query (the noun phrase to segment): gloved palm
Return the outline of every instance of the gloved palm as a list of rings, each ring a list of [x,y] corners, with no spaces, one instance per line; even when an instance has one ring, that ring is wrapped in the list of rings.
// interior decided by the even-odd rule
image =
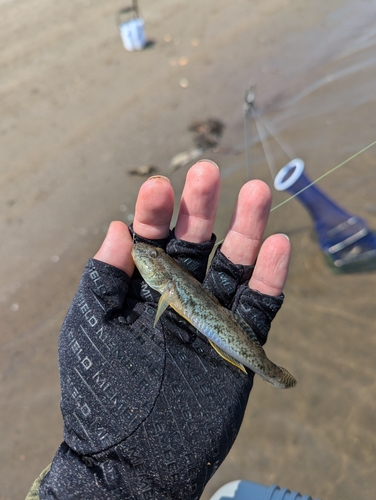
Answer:
[[[157,326],[153,326],[159,295],[145,284],[136,270],[131,277],[122,270],[99,260],[91,259],[86,267],[77,293],[62,328],[59,345],[59,355],[62,395],[61,405],[64,421],[64,440],[40,489],[40,498],[135,499],[199,499],[205,485],[230,450],[241,424],[253,380],[253,374],[245,374],[222,359],[198,332],[174,312],[167,309]],[[247,285],[254,266],[234,264],[218,251],[203,282],[207,289],[216,295],[222,305],[235,311],[253,326],[261,343],[265,342],[271,321],[282,302],[282,296],[273,297],[253,291]],[[203,280],[209,254],[215,240],[197,244],[175,239],[173,235],[152,243],[162,246],[197,278]]]

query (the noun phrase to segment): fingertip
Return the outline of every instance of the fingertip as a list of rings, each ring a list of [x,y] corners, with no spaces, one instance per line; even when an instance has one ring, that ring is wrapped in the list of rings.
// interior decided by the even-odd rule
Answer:
[[[229,228],[222,246],[222,251],[230,261],[236,264],[249,265],[254,265],[260,245],[267,222],[270,211],[272,196],[269,186],[264,182],[260,180],[252,180],[244,184],[240,190]]]
[[[107,234],[100,248],[94,257],[96,259],[111,265],[120,269],[130,276],[133,274],[134,268],[134,263],[131,256],[132,242],[132,238],[129,232],[127,225],[120,221],[112,221],[108,229]]]
[[[240,190],[238,200],[243,205],[246,210],[250,204],[252,207],[256,204],[264,211],[269,214],[272,201],[272,194],[270,189],[268,185],[263,181],[258,179],[254,179],[244,184]]]
[[[283,233],[278,233],[270,236],[264,242],[265,246],[264,251],[273,255],[273,260],[274,260],[284,266],[284,267],[289,265],[290,256],[291,250],[291,245],[289,237]]]
[[[179,212],[175,228],[175,233],[176,237],[190,242],[199,243],[207,241],[211,239],[219,198],[221,178],[218,166],[210,160],[201,160],[192,166],[188,171],[186,176],[186,180],[181,199]]]
[[[261,247],[252,277],[249,282],[249,287],[267,295],[277,296],[281,294],[285,285],[288,273],[291,250],[291,245],[288,237],[284,234],[275,234],[270,236],[266,239]]]
[[[171,184],[168,178],[160,175],[151,177],[143,183],[139,191],[136,203],[133,225],[134,231],[139,235],[145,238],[152,239],[162,239],[168,236],[169,232],[170,224],[174,207],[174,192]]]
[[[204,205],[202,201],[203,198],[206,205],[210,199],[214,216],[215,214],[219,196],[221,177],[218,165],[210,160],[200,160],[189,169],[187,173],[185,187],[183,193],[182,198],[187,197],[194,194],[193,200],[190,201],[199,203],[199,210],[202,211]]]

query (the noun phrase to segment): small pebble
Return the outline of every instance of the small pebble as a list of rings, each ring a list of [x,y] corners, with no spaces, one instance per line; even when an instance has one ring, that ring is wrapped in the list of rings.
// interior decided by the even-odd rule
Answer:
[[[179,62],[178,60],[180,66],[184,66],[188,64],[188,58],[184,56],[183,56],[179,58]]]
[[[184,78],[182,78],[179,83],[181,87],[185,89],[186,88],[189,86],[189,82],[188,79]]]

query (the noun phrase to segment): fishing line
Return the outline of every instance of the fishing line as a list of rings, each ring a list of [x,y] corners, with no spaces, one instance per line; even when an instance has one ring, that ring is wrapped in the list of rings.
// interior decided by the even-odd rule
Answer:
[[[276,165],[273,154],[268,141],[266,129],[262,123],[264,130],[261,130],[260,125],[259,127],[258,117],[254,109],[253,105],[250,106],[252,116],[254,119],[257,130],[260,140],[264,153],[269,169],[272,178],[273,180],[277,173],[276,170]]]
[[[296,193],[274,207],[270,209],[270,213],[279,208],[293,199],[301,193],[308,189],[311,186],[317,183],[324,178],[343,166],[347,163],[361,154],[376,144],[376,140],[371,143],[353,155],[348,158],[319,177],[308,185]],[[215,248],[225,240],[223,239],[216,243]]]
[[[290,146],[280,138],[278,140],[277,134],[274,129],[274,127],[272,130],[272,126],[269,121],[267,126],[265,117],[262,119],[259,113],[255,110],[254,105],[253,107],[253,114],[255,121],[258,120],[262,125],[267,132],[274,140],[289,159],[292,160],[295,156],[295,155]]]
[[[370,148],[376,144],[376,140],[371,143],[359,151],[342,162],[325,173],[293,195],[288,198],[271,209],[270,212],[271,212],[282,206],[306,190],[313,185],[317,183],[324,178],[336,170],[340,168],[350,161]]]
[[[249,110],[245,109],[243,114],[244,118],[244,122],[245,144],[246,162],[247,174],[247,178],[251,180],[252,174],[252,163],[251,148],[252,144],[251,125],[249,118],[250,117]]]
[[[251,117],[254,99],[255,99],[255,88],[253,84],[250,84],[249,88],[245,91],[245,98],[243,108],[244,125],[245,141],[246,165],[247,171],[247,179],[250,180],[252,173],[252,155],[251,157],[252,140]]]

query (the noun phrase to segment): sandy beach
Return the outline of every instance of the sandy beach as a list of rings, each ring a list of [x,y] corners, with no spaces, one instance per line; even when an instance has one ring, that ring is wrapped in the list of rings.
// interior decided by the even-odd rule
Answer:
[[[57,351],[58,332],[88,258],[96,252],[112,219],[131,222],[138,188],[145,178],[130,175],[127,170],[150,164],[172,180],[178,202],[189,163],[171,173],[170,158],[194,147],[190,123],[214,117],[226,124],[219,152],[207,151],[203,155],[219,163],[223,180],[216,235],[223,238],[239,189],[248,177],[243,109],[244,93],[251,81],[256,85],[256,107],[280,143],[288,146],[287,155],[272,137],[268,141],[277,170],[270,172],[254,121],[251,125],[253,176],[273,185],[274,174],[294,156],[304,159],[308,175],[314,180],[376,140],[376,117],[376,6],[367,0],[342,0],[307,2],[303,0],[226,1],[144,0],[139,4],[150,46],[141,52],[127,52],[121,44],[115,13],[127,5],[122,2],[22,0],[0,0],[0,152],[1,245],[0,286],[1,335],[0,340],[0,500],[22,500],[36,476],[49,464],[62,438]],[[272,212],[266,234],[285,232],[291,239],[293,251],[285,303],[272,326],[266,352],[295,375],[299,384],[292,391],[277,391],[256,379],[240,434],[229,456],[208,485],[201,499],[206,500],[223,484],[234,479],[247,479],[269,485],[273,483],[327,500],[370,500],[376,493],[376,373],[375,298],[376,272],[347,275],[333,275],[320,253],[310,217],[295,199]],[[359,215],[376,231],[376,145],[321,180],[319,186],[349,212]],[[274,207],[288,197],[273,189]]]

